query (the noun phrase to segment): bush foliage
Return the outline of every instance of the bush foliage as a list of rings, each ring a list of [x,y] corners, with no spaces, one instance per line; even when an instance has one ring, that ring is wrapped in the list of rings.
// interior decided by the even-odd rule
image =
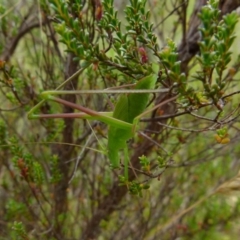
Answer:
[[[0,79],[1,99],[0,114],[0,239],[174,239],[233,239],[238,237],[240,203],[237,194],[240,188],[239,175],[239,114],[239,72],[240,62],[238,42],[238,14],[235,10],[240,5],[232,1],[170,1],[136,0],[124,1],[102,0],[65,0],[9,1],[4,0],[0,5]],[[128,179],[124,175],[124,151],[119,151],[121,165],[120,169],[111,169],[108,157],[107,142],[108,126],[100,121],[72,118],[47,118],[45,114],[74,113],[74,108],[43,99],[44,91],[53,90],[95,90],[128,88],[153,72],[157,78],[155,89],[159,89],[159,93],[152,93],[146,111],[158,105],[155,109],[146,113],[134,128],[133,138],[127,142],[129,158]],[[101,112],[112,112],[121,94],[65,94],[58,92],[61,99]],[[43,117],[30,120],[27,113],[32,110]]]

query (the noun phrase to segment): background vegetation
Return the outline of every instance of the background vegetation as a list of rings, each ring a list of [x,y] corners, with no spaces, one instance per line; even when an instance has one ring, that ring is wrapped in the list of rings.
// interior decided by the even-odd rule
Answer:
[[[239,38],[237,9],[240,1],[170,0],[127,1],[97,0],[45,0],[33,1],[29,0],[9,1],[2,0],[0,6],[0,157],[0,239],[162,239],[238,239],[240,233],[239,222],[240,204],[237,194],[240,185],[238,172],[240,163],[239,133],[240,129],[239,120],[240,109],[239,102]],[[77,119],[41,119],[29,120],[26,113],[41,100],[39,93],[45,90],[55,89],[80,69],[85,68],[81,73],[74,76],[61,87],[66,90],[101,89],[132,83],[152,72],[158,66],[159,70],[156,88],[170,88],[169,92],[156,94],[151,103],[156,105],[177,95],[177,100],[168,103],[144,117],[138,127],[133,139],[128,143],[130,160],[128,187],[120,181],[124,169],[111,170],[106,152],[108,126],[102,122]],[[85,94],[81,95],[61,95],[63,99],[80,104],[99,111],[111,111],[117,99],[116,95]],[[75,111],[69,107],[45,101],[38,113],[70,113]],[[190,211],[186,210],[201,199],[205,200]]]

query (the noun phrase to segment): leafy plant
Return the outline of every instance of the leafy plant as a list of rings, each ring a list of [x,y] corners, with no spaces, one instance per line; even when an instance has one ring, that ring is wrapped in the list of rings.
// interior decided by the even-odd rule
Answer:
[[[0,87],[1,93],[0,120],[0,236],[4,239],[149,239],[168,239],[172,238],[195,239],[234,239],[238,237],[237,228],[239,220],[239,202],[229,198],[230,193],[236,195],[239,190],[239,182],[236,173],[239,169],[239,89],[237,84],[239,76],[240,59],[237,46],[238,15],[231,11],[240,5],[235,1],[217,1],[211,0],[206,3],[195,1],[145,1],[130,0],[127,4],[123,1],[101,0],[83,1],[45,0],[20,2],[4,1],[0,5]],[[121,135],[123,125],[127,128],[127,137],[123,138],[124,146],[115,144]],[[113,125],[120,133],[111,139],[108,134]],[[29,121],[26,116],[29,111],[39,118]],[[128,101],[133,96],[137,105],[129,107]],[[110,158],[109,149],[114,149],[116,158]],[[135,86],[146,93],[134,93]],[[143,96],[147,96],[141,109],[138,104],[143,100]],[[149,87],[141,85],[141,79],[149,83]],[[116,169],[110,168],[110,161],[115,164]],[[129,121],[127,113],[134,113]],[[75,111],[72,106],[84,113]]]

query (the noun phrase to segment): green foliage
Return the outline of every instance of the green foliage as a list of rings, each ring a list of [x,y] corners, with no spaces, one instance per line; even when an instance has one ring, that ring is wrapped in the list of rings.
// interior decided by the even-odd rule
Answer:
[[[141,184],[137,182],[133,181],[129,184],[129,191],[132,195],[136,195],[140,197],[143,197],[142,190],[149,189],[150,186],[147,184]]]
[[[11,220],[16,219],[15,216],[18,215],[21,220],[21,215],[26,214],[27,210],[26,205],[21,202],[16,201],[13,199],[9,199],[7,204],[6,207],[7,212],[5,217],[6,217],[7,220]]]
[[[14,222],[12,228],[15,233],[15,237],[12,239],[21,240],[28,240],[29,238],[24,227],[23,223],[21,222]]]
[[[8,139],[8,140],[10,144],[10,148],[12,155],[16,156],[14,157],[17,158],[22,158],[24,154],[23,151],[23,147],[21,146],[17,137],[12,137]]]
[[[169,239],[173,238],[192,239],[237,239],[240,206],[236,196],[208,195],[233,176],[239,168],[239,89],[238,84],[240,60],[238,48],[234,48],[238,32],[238,15],[234,12],[222,16],[218,1],[211,0],[199,10],[200,1],[182,1],[142,1],[132,0],[128,1],[98,0],[90,1],[40,0],[38,5],[27,0],[23,3],[4,0],[0,7],[0,102],[0,239],[7,239]],[[151,86],[140,86],[139,89],[169,89],[160,93],[148,94],[145,100],[137,94],[73,94],[69,95],[59,94],[61,99],[110,116],[111,111],[129,127],[127,134],[122,131],[111,139],[107,124],[112,124],[97,117],[85,119],[43,119],[28,121],[26,112],[38,105],[37,114],[70,114],[77,116],[69,106],[63,106],[40,97],[50,90],[100,90],[112,87],[116,90],[135,88],[125,85],[135,83],[139,86],[143,77]],[[111,169],[106,149],[110,141],[115,152],[117,169]],[[203,198],[201,204],[184,213],[164,229],[165,223],[195,204]],[[158,104],[158,108],[136,120],[139,114]],[[116,140],[121,141],[122,133],[124,145],[113,146]],[[133,103],[130,112],[126,103],[130,98]],[[199,14],[200,24],[197,31],[196,10]],[[237,176],[232,188],[239,189]],[[122,148],[128,149],[123,155]],[[175,96],[172,102],[167,101]]]
[[[50,158],[51,174],[51,183],[56,183],[60,181],[61,180],[62,176],[59,169],[59,160],[57,156],[58,155],[54,155]]]
[[[165,69],[165,74],[161,77],[161,81],[164,82],[169,78],[173,81],[173,84],[178,86],[178,90],[182,95],[186,94],[187,96],[186,87],[186,77],[184,73],[181,73],[180,65],[181,63],[178,59],[177,49],[175,44],[172,40],[168,39],[167,46],[161,51],[158,54],[164,69]]]
[[[166,166],[166,160],[163,160],[165,159],[161,156],[158,156],[157,160],[158,162],[159,168],[162,168]]]
[[[38,162],[34,162],[33,165],[33,169],[32,171],[33,175],[33,179],[36,184],[41,185],[44,181],[44,171],[42,167]]]
[[[86,16],[83,12],[81,4],[77,3],[73,5],[65,1],[56,1],[51,1],[53,8],[58,20],[56,27],[57,32],[61,35],[62,41],[67,46],[67,50],[76,54],[76,60],[84,60],[95,63],[100,63],[105,71],[116,69],[132,75],[145,73],[147,66],[143,66],[143,64],[147,63],[147,53],[141,53],[140,44],[142,43],[150,49],[156,51],[157,47],[157,39],[152,30],[153,25],[149,23],[150,12],[145,10],[146,1],[130,1],[130,5],[126,7],[125,13],[125,17],[127,21],[126,26],[122,27],[116,12],[113,7],[113,1],[109,0],[105,0],[99,7],[104,9],[104,15],[95,23],[97,28],[98,36],[94,36],[87,24],[83,25]],[[73,13],[72,19],[68,17],[68,12],[70,8]],[[100,41],[93,42],[93,38],[98,38]]]
[[[4,121],[2,120],[0,120],[0,145],[1,147],[2,145],[4,150],[7,146],[6,147],[7,143],[7,138],[8,136],[7,127]]]
[[[223,19],[219,22],[220,12],[217,8],[218,4],[218,1],[210,1],[209,4],[203,7],[198,17],[202,20],[202,25],[200,29],[202,36],[202,41],[199,43],[201,55],[198,58],[201,68],[201,72],[200,70],[197,78],[201,80],[205,91],[205,95],[211,98],[219,109],[221,109],[221,104],[217,103],[223,94],[223,90],[226,85],[227,80],[224,76],[224,71],[227,67],[227,65],[231,60],[231,55],[230,48],[235,38],[234,33],[234,29],[238,21],[238,15],[234,12],[230,13],[223,17]]]
[[[145,156],[141,156],[140,158],[139,156],[140,163],[143,170],[144,171],[148,173],[150,173],[150,163],[149,159]]]
[[[64,123],[64,121],[55,121],[51,119],[47,121],[45,126],[46,126],[47,129],[49,129],[49,133],[46,138],[46,142],[50,142],[56,140],[59,136],[59,132],[60,134],[63,130],[65,126]]]
[[[18,78],[18,75],[16,69],[15,70],[14,66],[10,66],[4,61],[0,60],[0,81],[3,85],[4,87],[11,88],[12,90],[12,92],[5,93],[7,98],[10,102],[15,104],[19,102],[20,100],[19,96],[23,94],[24,87],[25,85],[23,80]]]
[[[10,150],[13,156],[14,156],[12,160],[16,169],[18,169],[21,178],[28,182],[33,182],[37,184],[37,185],[41,185],[44,181],[45,175],[44,170],[40,164],[40,163],[34,160],[32,155],[28,152],[24,151],[24,149],[19,142],[19,141],[16,137],[8,138]]]

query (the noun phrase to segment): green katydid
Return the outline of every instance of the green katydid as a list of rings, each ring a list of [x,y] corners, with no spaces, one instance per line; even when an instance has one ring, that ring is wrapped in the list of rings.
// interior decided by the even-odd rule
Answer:
[[[143,113],[147,106],[149,99],[149,93],[144,93],[140,95],[137,93],[133,93],[126,95],[122,95],[116,105],[113,114],[113,118],[115,118],[128,123],[132,126],[128,129],[121,129],[117,126],[111,125],[109,129],[108,136],[108,155],[111,162],[113,168],[119,167],[119,150],[124,149],[124,157],[125,177],[127,177],[128,169],[127,170],[129,160],[127,150],[127,143],[126,143],[129,139],[133,137],[134,129],[136,125],[138,120],[138,116]],[[150,75],[140,80],[136,85],[134,89],[153,89],[156,83],[157,77],[154,75]]]
[[[109,125],[108,138],[108,155],[112,168],[117,168],[120,166],[119,151],[123,149],[124,151],[124,169],[125,177],[127,180],[128,170],[128,164],[127,141],[132,138],[137,124],[139,120],[143,115],[149,101],[149,96],[151,92],[168,92],[169,89],[154,90],[157,79],[157,74],[152,74],[143,78],[136,83],[134,90],[130,91],[124,90],[125,94],[121,95],[117,102],[113,112],[98,112],[53,96],[57,94],[75,94],[84,91],[47,91],[40,93],[43,99],[57,102],[81,111],[83,113],[73,113],[51,114],[41,114],[37,115],[33,113],[44,101],[32,108],[28,114],[29,119],[44,118],[74,118],[93,119],[101,121]],[[120,90],[104,90],[100,93],[114,93],[123,92]],[[150,112],[160,106],[157,106],[146,112]],[[84,92],[95,93],[98,91],[90,91],[92,90]],[[177,97],[173,97],[170,101],[174,100]]]

